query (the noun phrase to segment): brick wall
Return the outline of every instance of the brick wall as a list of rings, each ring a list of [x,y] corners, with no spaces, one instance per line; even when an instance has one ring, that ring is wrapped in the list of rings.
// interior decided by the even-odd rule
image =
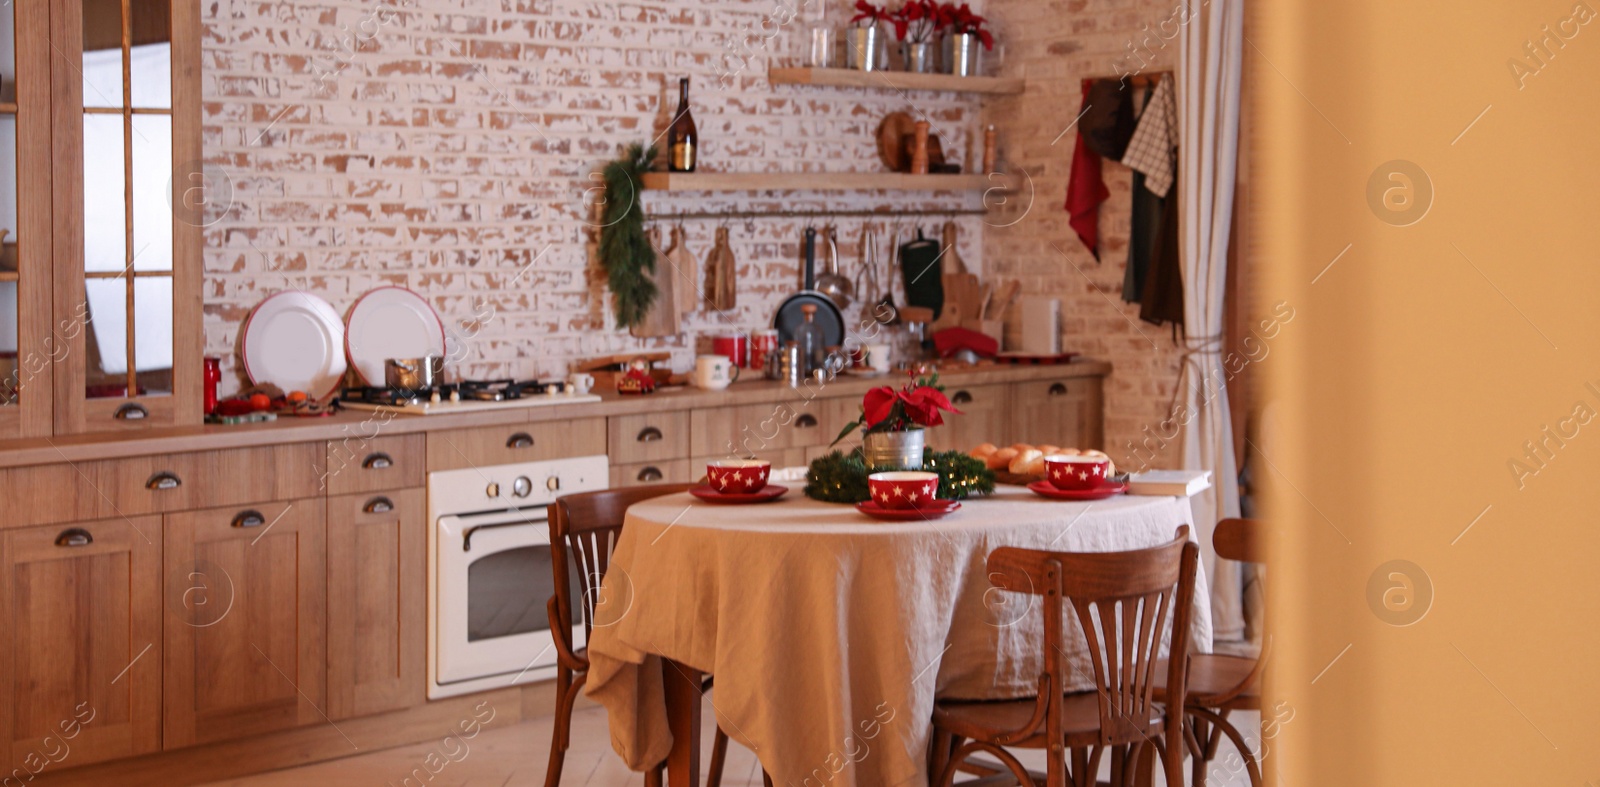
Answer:
[[[633,3],[584,0],[211,0],[204,5],[204,144],[207,161],[230,176],[233,203],[206,232],[205,326],[207,353],[226,357],[225,392],[241,385],[234,355],[239,327],[254,303],[276,290],[294,286],[322,296],[343,313],[365,290],[391,283],[416,289],[439,310],[464,360],[459,371],[476,376],[561,377],[576,359],[645,348],[671,349],[678,369],[688,368],[700,337],[720,326],[765,327],[773,308],[797,285],[802,223],[763,219],[729,225],[740,276],[739,308],[731,313],[696,312],[681,339],[642,341],[616,330],[593,249],[591,177],[627,143],[654,138],[676,101],[676,79],[690,75],[704,171],[880,170],[872,135],[885,112],[912,108],[927,115],[959,161],[976,127],[978,100],[956,95],[768,85],[767,63],[796,64],[818,0],[785,0],[798,18],[774,0],[665,0]],[[775,208],[980,207],[977,195],[880,193],[690,195],[653,193],[645,201],[652,212]],[[975,269],[982,264],[982,224],[963,218],[963,256]],[[684,225],[697,260],[709,252],[716,223],[694,220]],[[845,262],[854,263],[860,220],[838,221]]]

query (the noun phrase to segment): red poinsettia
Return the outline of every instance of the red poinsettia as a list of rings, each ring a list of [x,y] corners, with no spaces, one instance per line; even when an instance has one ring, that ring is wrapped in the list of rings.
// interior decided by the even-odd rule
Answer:
[[[858,427],[867,432],[901,431],[943,425],[942,412],[960,413],[943,393],[936,374],[926,379],[915,379],[898,391],[889,386],[871,389],[864,395],[861,418],[846,425],[834,442],[836,443]]]
[[[866,0],[857,0],[855,4],[856,13],[849,21],[853,25],[866,20],[870,24],[889,20],[890,15],[882,6],[871,3]]]
[[[888,20],[893,24],[898,39],[904,41],[908,39],[915,43],[925,43],[943,26],[940,20],[941,6],[933,0],[907,0],[898,10],[887,15]]]
[[[944,20],[943,26],[955,34],[972,34],[977,36],[987,50],[993,48],[993,38],[990,32],[983,28],[987,21],[984,17],[973,12],[967,3],[963,3],[958,7],[951,3],[945,3],[941,8],[941,14]]]

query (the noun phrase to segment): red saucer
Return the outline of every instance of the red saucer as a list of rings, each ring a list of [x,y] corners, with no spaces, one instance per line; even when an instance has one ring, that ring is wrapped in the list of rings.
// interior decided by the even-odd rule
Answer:
[[[1125,482],[1113,482],[1104,484],[1094,489],[1080,490],[1064,490],[1056,488],[1047,479],[1030,483],[1027,488],[1039,495],[1053,499],[1080,501],[1105,499],[1126,492],[1129,485]]]
[[[723,493],[708,484],[702,484],[690,489],[689,493],[698,498],[712,503],[727,504],[742,504],[770,502],[779,498],[789,490],[787,486],[769,484],[759,491],[746,493]]]
[[[938,500],[936,504],[932,504],[921,507],[901,509],[891,509],[883,507],[874,500],[868,500],[856,504],[857,510],[874,518],[889,521],[910,521],[938,519],[961,508],[960,500]]]

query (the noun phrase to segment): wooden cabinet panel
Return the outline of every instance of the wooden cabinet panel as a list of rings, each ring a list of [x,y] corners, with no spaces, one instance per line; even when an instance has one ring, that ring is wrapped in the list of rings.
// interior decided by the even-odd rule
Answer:
[[[210,509],[169,515],[165,519],[165,583],[164,748],[170,749],[324,722],[326,574],[324,500],[312,499]],[[203,607],[185,602],[202,593],[210,600]]]
[[[691,456],[709,457],[758,456],[790,449],[829,444],[843,424],[837,424],[830,429],[824,425],[836,408],[828,403],[833,400],[820,398],[809,400],[798,398],[791,401],[720,408],[704,408],[690,411]]]
[[[683,458],[689,455],[690,420],[688,411],[667,411],[667,412],[621,416],[608,418],[608,453],[612,463],[623,464]]]
[[[430,432],[427,436],[427,469],[432,471],[605,454],[607,449],[606,419],[598,417]]]
[[[1008,400],[1010,386],[1003,384],[986,384],[966,386],[947,385],[945,391],[953,406],[962,411],[960,415],[946,414],[944,425],[927,430],[926,440],[930,449],[967,451],[981,443],[988,442],[1003,446],[1015,442],[1012,412],[1015,404]]]
[[[611,468],[610,487],[620,488],[661,483],[687,483],[696,481],[705,475],[704,464],[694,465],[687,459],[676,459],[663,461],[644,462],[622,465],[616,465]]]
[[[0,533],[0,611],[7,634],[0,643],[0,741],[4,774],[19,768],[25,774],[62,761],[77,765],[156,751],[160,746],[162,635],[161,606],[162,532],[159,517],[148,516],[56,526],[16,529]]]
[[[166,455],[156,455],[70,464],[42,465],[0,469],[0,499],[8,503],[7,525],[45,524],[184,510],[258,500],[287,499],[318,495],[320,442]]]
[[[325,462],[319,473],[320,487],[331,495],[420,487],[425,484],[425,436],[420,434],[364,437],[357,435],[326,443]]]
[[[328,678],[328,715],[334,720],[411,707],[425,701],[426,616],[425,493],[421,488],[330,497],[327,502]]]
[[[1012,385],[1015,403],[1012,414],[1013,441],[1091,449],[1103,449],[1101,388],[1099,378],[1073,378],[1017,383]]]

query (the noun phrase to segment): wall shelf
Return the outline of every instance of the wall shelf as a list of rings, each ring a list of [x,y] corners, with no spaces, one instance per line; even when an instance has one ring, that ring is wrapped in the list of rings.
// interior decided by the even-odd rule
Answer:
[[[652,172],[643,175],[643,189],[663,191],[781,191],[792,190],[837,191],[869,190],[970,191],[984,190],[996,184],[985,174],[926,174],[920,175],[888,172],[870,173],[845,172],[735,173],[690,173]]]
[[[802,84],[885,89],[943,91],[1008,95],[1024,93],[1025,81],[1021,78],[966,76],[879,70],[867,72],[853,69],[795,67],[770,69],[768,79],[771,84]]]

